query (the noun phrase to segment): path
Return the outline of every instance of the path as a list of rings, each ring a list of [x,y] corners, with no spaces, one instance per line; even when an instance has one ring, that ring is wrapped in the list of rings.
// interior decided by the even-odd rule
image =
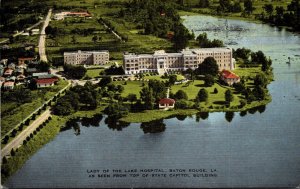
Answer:
[[[105,28],[110,30],[120,41],[125,42],[124,39],[123,41],[121,36],[120,36],[110,28],[102,21],[101,22],[104,26]]]
[[[35,27],[36,27],[41,23],[43,22],[41,21],[40,21],[35,24],[25,29],[26,30],[30,30]],[[17,33],[12,36],[15,37],[24,33],[24,29],[22,32]],[[3,43],[4,43],[8,41],[10,40],[8,39],[1,41],[0,44]]]
[[[1,156],[2,158],[7,155],[9,155],[13,147],[15,149],[18,148],[21,144],[22,146],[23,142],[26,138],[28,136],[37,128],[41,124],[49,117],[51,113],[50,110],[47,110],[44,112],[34,121],[26,128],[17,136],[1,150]]]
[[[45,19],[44,24],[41,31],[39,41],[38,48],[39,46],[39,52],[40,60],[43,61],[47,62],[47,59],[45,45],[46,35],[45,30],[49,23],[51,16],[52,13],[52,9],[49,9],[48,13]]]

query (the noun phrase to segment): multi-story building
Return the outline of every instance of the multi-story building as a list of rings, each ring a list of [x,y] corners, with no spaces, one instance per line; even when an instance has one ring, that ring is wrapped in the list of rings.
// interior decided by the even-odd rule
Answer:
[[[83,64],[88,65],[104,65],[108,63],[109,61],[109,51],[106,50],[102,51],[84,51],[78,50],[78,52],[64,52],[64,63],[66,64],[79,65]]]
[[[178,53],[167,53],[163,50],[155,51],[155,54],[124,54],[123,60],[123,64],[124,68],[126,74],[132,74],[148,72],[157,72],[161,74],[173,71],[182,71],[188,69],[188,68],[195,69],[203,62],[205,58],[209,57],[213,57],[216,61],[219,67],[220,71],[224,69],[233,70],[234,68],[234,60],[232,57],[232,49],[228,48],[209,48],[189,49],[187,48]]]

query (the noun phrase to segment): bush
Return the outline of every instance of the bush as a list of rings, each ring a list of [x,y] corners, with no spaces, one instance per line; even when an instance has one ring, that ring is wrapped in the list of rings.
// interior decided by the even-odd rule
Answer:
[[[177,100],[175,104],[176,109],[185,109],[189,108],[188,104],[186,100],[180,99],[182,100]]]
[[[2,164],[6,164],[7,162],[7,158],[4,156],[2,159]]]
[[[217,94],[218,92],[217,88],[214,88],[214,93]]]
[[[33,134],[31,132],[30,137],[31,138],[33,138]]]
[[[28,135],[26,138],[26,141],[30,141],[30,137]]]
[[[33,131],[33,135],[36,135],[38,133],[35,131]]]
[[[23,145],[26,145],[27,143],[27,141],[25,139],[23,142]]]
[[[15,156],[15,154],[16,154],[14,149],[12,147],[11,154],[10,152],[11,156]]]

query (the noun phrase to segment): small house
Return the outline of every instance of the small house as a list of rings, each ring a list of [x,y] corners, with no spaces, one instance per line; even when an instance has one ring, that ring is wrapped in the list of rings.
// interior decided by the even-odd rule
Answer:
[[[6,90],[12,90],[14,87],[14,82],[12,81],[7,81],[3,83],[3,89]]]
[[[12,75],[13,71],[13,69],[9,68],[7,69],[6,69],[3,75],[3,76],[8,77]]]
[[[25,80],[26,77],[22,74],[20,75],[19,75],[16,77],[17,81],[21,82]]]
[[[159,109],[166,109],[164,110],[173,109],[175,106],[175,100],[170,98],[162,98],[164,99],[160,99],[159,104]]]
[[[58,80],[57,78],[50,78],[46,79],[35,79],[37,88],[42,88],[52,86],[54,86],[55,82],[59,81]]]
[[[14,63],[10,63],[7,67],[11,69],[15,70],[16,66]]]
[[[224,81],[227,84],[231,86],[232,85],[236,83],[240,82],[240,77],[232,72],[228,70],[223,70],[220,74],[220,79]]]
[[[167,92],[166,96],[168,97],[160,99],[159,104],[159,109],[165,109],[163,110],[173,109],[175,106],[175,100],[170,98],[169,97],[169,88],[167,88]]]

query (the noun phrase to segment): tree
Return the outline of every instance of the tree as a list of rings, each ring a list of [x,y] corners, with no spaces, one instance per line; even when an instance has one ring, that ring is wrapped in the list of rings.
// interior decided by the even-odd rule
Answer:
[[[208,97],[208,93],[207,90],[202,88],[203,89],[200,89],[197,95],[196,100],[199,100],[197,101],[202,102],[207,101]]]
[[[232,102],[234,98],[234,97],[230,89],[228,89],[227,91],[226,89],[225,96],[225,100],[229,105],[231,101]]]
[[[253,90],[253,94],[256,98],[258,100],[264,100],[266,95],[266,93],[263,87],[261,86],[256,86]]]
[[[199,7],[202,8],[206,8],[210,6],[209,0],[200,0],[199,3]]]
[[[174,85],[177,80],[177,75],[170,75],[169,78],[169,83],[170,85]]]
[[[191,38],[189,31],[181,24],[177,24],[179,25],[176,25],[174,31],[175,29],[175,33],[172,39],[174,43],[174,48],[178,50],[186,48],[186,46],[187,46],[189,42],[189,38]]]
[[[87,71],[85,67],[81,66],[65,65],[64,66],[64,71],[68,76],[76,79],[80,79],[83,78],[86,73],[86,71]]]
[[[233,120],[234,116],[234,112],[226,112],[225,115],[225,119],[229,122],[231,122]]]
[[[181,99],[179,100],[177,100],[175,105],[176,109],[185,109],[189,108],[187,101],[188,100]]]
[[[141,99],[144,103],[145,110],[146,109],[153,109],[153,105],[154,101],[155,100],[153,96],[153,92],[151,88],[147,87],[143,87],[141,91],[140,92]]]
[[[16,154],[14,149],[12,147],[11,151],[10,155],[11,153],[11,156],[15,156],[15,154]]]
[[[236,49],[233,53],[233,57],[237,59],[238,58],[240,58],[244,60],[248,60],[251,54],[251,50],[249,49],[243,48],[240,48]]]
[[[95,44],[97,42],[99,38],[97,38],[99,37],[95,35],[96,36],[93,36],[92,40]]]
[[[263,74],[257,74],[255,78],[254,79],[254,85],[256,86],[260,86],[264,88],[267,86],[268,81],[265,75]]]
[[[213,76],[209,74],[205,75],[204,81],[205,83],[204,82],[205,86],[210,87],[214,84],[215,81]]]
[[[224,11],[225,11],[229,10],[230,6],[230,0],[219,0],[220,8]]]
[[[253,10],[254,10],[252,2],[252,0],[244,0],[244,9],[247,14],[252,14]]]
[[[214,93],[217,94],[218,93],[218,89],[216,88],[214,88]]]
[[[175,94],[174,96],[176,100],[181,100],[179,99],[188,100],[188,97],[185,91],[182,90],[178,90]]]
[[[129,93],[127,97],[127,98],[131,103],[131,104],[137,100],[137,98],[136,94],[130,93]]]
[[[122,93],[124,91],[124,87],[121,85],[117,85],[116,88],[119,93]]]
[[[44,61],[40,61],[38,65],[37,64],[37,69],[43,72],[48,72],[50,67],[50,63]]]
[[[164,82],[158,80],[152,79],[150,79],[148,83],[149,88],[152,90],[153,96],[155,100],[157,100],[161,98],[164,98],[166,95],[166,86]]]
[[[272,16],[273,12],[274,9],[272,4],[267,4],[263,6],[263,8],[267,13],[269,16],[269,18]]]
[[[198,67],[195,71],[196,74],[201,75],[209,74],[213,76],[216,76],[218,74],[219,70],[218,65],[216,61],[213,57],[208,57],[204,59],[204,60],[201,64],[200,63]]]
[[[77,41],[74,35],[71,37],[71,41],[74,45],[75,43],[76,45]]]
[[[108,84],[112,82],[112,81],[111,77],[105,77],[101,79],[98,84],[100,87],[104,87],[108,85]]]

